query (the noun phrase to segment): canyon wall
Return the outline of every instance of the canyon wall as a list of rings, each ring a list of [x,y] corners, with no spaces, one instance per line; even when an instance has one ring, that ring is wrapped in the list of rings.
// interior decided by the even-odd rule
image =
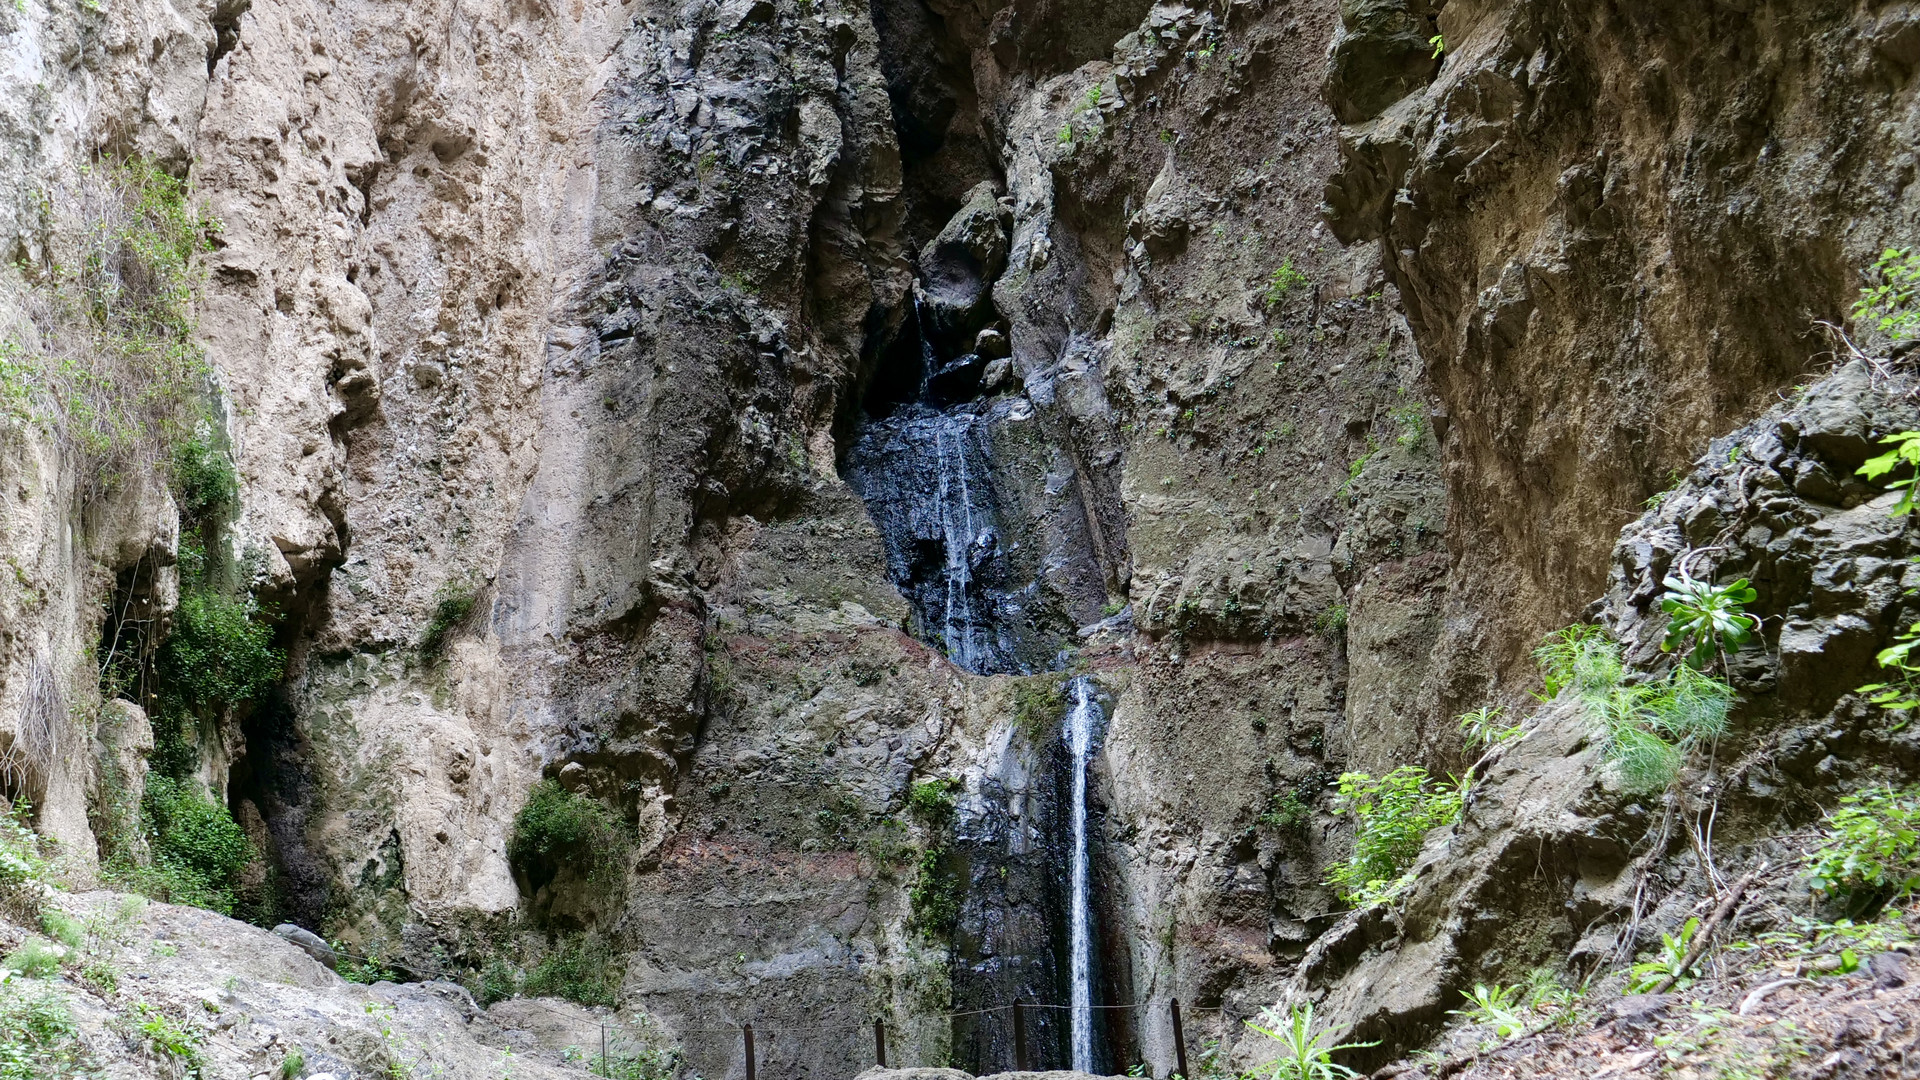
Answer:
[[[283,917],[427,975],[468,979],[580,948],[604,959],[623,1011],[647,1015],[705,1077],[744,1074],[730,1025],[756,1023],[766,1069],[820,1078],[858,1072],[877,1016],[908,1063],[1006,1066],[1002,1019],[950,1023],[943,1013],[1059,993],[1053,938],[1062,680],[1089,674],[1108,705],[1093,786],[1102,1001],[1156,1005],[1112,1023],[1110,1068],[1173,1063],[1164,1000],[1188,1002],[1201,1037],[1241,1038],[1237,1021],[1286,992],[1325,992],[1378,1032],[1415,1040],[1469,967],[1402,972],[1417,1000],[1385,1018],[1355,1004],[1406,934],[1352,923],[1323,878],[1347,841],[1330,799],[1341,772],[1467,765],[1451,716],[1536,689],[1527,651],[1606,592],[1620,531],[1721,437],[1827,366],[1865,263],[1913,230],[1911,132],[1920,14],[1903,4],[1248,0],[1193,4],[1069,0],[615,0],[54,7],[4,11],[5,318],[26,326],[81,212],[47,196],[88,163],[138,157],[186,178],[217,223],[194,310],[239,499],[219,536],[289,657],[282,685],[201,738],[197,770],[266,853],[262,902]],[[0,730],[41,763],[21,793],[80,861],[93,860],[120,708],[100,700],[101,605],[137,599],[159,621],[176,600],[180,515],[160,469],[97,484],[55,428],[10,416],[0,468]],[[510,859],[514,819],[543,778],[614,810],[632,839],[612,884]],[[982,493],[944,495],[938,456],[950,438],[971,438]],[[981,614],[935,626],[954,567],[976,575]],[[919,517],[931,500],[990,518],[959,531]],[[1003,648],[966,645],[975,624],[1006,628]]]

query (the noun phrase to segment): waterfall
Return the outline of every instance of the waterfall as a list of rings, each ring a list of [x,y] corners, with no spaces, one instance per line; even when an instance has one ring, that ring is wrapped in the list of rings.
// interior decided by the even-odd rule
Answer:
[[[962,416],[958,428],[943,419],[934,432],[937,461],[937,507],[945,548],[945,592],[942,637],[951,660],[966,671],[982,671],[982,655],[975,642],[977,622],[973,606],[971,553],[979,538],[969,477],[970,465],[964,441],[971,418]]]
[[[1092,1008],[1092,955],[1089,868],[1090,856],[1087,832],[1087,766],[1093,739],[1093,729],[1101,718],[1091,679],[1082,675],[1071,682],[1073,700],[1066,727],[1073,764],[1071,883],[1070,894],[1070,977],[1071,1068],[1085,1073],[1093,1071]]]

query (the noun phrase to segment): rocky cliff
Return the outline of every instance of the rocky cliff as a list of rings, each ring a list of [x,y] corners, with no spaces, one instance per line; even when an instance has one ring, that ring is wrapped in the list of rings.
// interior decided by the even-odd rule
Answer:
[[[150,890],[169,843],[149,793],[204,792],[248,842],[215,903],[263,925],[298,923],[395,978],[461,983],[486,1003],[559,995],[615,1012],[688,1075],[745,1076],[738,1025],[756,1026],[761,1070],[823,1078],[865,1069],[877,1018],[898,1064],[1012,1067],[1011,1000],[1067,1004],[1073,758],[1060,733],[1079,677],[1100,712],[1088,794],[1099,1072],[1176,1067],[1168,1000],[1187,1003],[1187,1040],[1218,1069],[1268,1056],[1238,1022],[1279,1001],[1311,1002],[1384,1062],[1428,1044],[1475,981],[1613,970],[1851,787],[1914,772],[1912,740],[1854,693],[1904,622],[1909,529],[1853,470],[1915,417],[1902,347],[1848,316],[1877,252],[1908,243],[1919,11],[1902,4],[1493,0],[758,0],[24,3],[2,11],[0,326],[0,787],[58,847],[66,881]],[[1620,790],[1576,703],[1530,706],[1541,635],[1579,621],[1605,626],[1638,672],[1663,671],[1661,581],[1697,549],[1706,573],[1755,581],[1760,632],[1727,663],[1734,731],[1667,797]],[[1405,896],[1352,914],[1327,874],[1353,847],[1337,779],[1412,765],[1479,778],[1461,821],[1432,836]],[[1475,764],[1452,717],[1494,705],[1533,716],[1527,739]],[[1066,1015],[1037,1010],[1026,1035],[1040,1069],[1072,1063]],[[1693,853],[1673,819],[1710,805],[1731,864]]]

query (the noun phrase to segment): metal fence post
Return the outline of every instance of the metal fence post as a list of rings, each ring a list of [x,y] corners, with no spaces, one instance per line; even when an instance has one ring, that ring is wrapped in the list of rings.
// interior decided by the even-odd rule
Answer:
[[[757,1073],[755,1055],[753,1025],[749,1023],[743,1026],[743,1031],[745,1054],[745,1074],[746,1080],[756,1080]]]
[[[1183,1080],[1190,1080],[1190,1074],[1188,1070],[1187,1053],[1179,1001],[1177,998],[1171,1000],[1171,1016],[1176,1055],[1178,1074]]]
[[[883,1069],[887,1067],[885,1033],[883,1020],[876,1018],[873,1024],[876,1066]]]
[[[1016,998],[1012,1007],[1012,1011],[1016,1069],[1023,1072],[1028,1071],[1028,1065],[1024,1005],[1020,999]]]

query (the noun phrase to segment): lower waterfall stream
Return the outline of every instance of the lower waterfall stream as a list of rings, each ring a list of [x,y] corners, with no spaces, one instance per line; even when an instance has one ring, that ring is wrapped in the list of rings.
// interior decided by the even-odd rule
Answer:
[[[1100,710],[1090,677],[1080,676],[1071,681],[1072,703],[1067,719],[1066,735],[1072,754],[1073,782],[1070,928],[1070,968],[1071,1066],[1077,1072],[1093,1072],[1092,1005],[1092,916],[1089,892],[1090,860],[1087,831],[1087,767]]]

